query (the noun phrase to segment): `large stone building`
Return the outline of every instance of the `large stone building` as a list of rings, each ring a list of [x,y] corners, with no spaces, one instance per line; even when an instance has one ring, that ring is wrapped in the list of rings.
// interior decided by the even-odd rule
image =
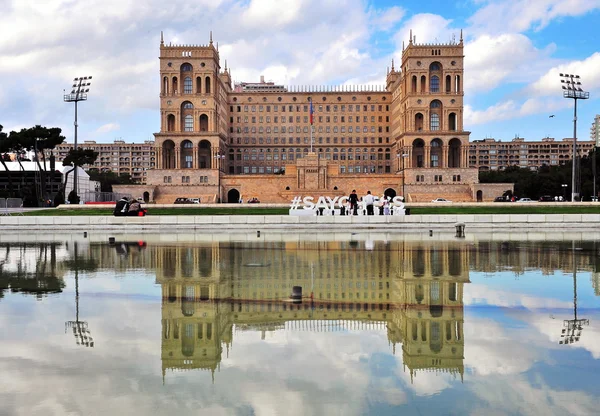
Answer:
[[[285,87],[271,83],[242,83],[234,88],[227,64],[222,69],[218,48],[211,39],[208,45],[176,45],[160,43],[160,132],[155,134],[157,167],[147,173],[146,187],[118,187],[118,191],[140,194],[147,192],[151,200],[168,203],[179,197],[200,197],[203,202],[234,202],[256,196],[263,202],[287,202],[295,195],[348,195],[354,188],[362,195],[369,189],[375,194],[400,195],[404,193],[409,201],[428,201],[436,197],[447,197],[456,201],[491,200],[508,185],[478,184],[478,170],[469,166],[469,133],[463,126],[463,39],[446,44],[417,44],[412,36],[402,53],[402,61],[397,68],[392,60],[384,86],[305,86]],[[314,113],[311,119],[311,102]]]

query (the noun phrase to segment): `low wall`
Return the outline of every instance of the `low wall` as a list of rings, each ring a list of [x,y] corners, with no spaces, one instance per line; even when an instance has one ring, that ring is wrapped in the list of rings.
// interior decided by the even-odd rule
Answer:
[[[495,214],[493,215],[420,215],[398,216],[327,216],[311,217],[280,215],[186,216],[156,216],[134,217],[92,216],[8,216],[0,217],[0,229],[25,231],[40,230],[44,231],[55,230],[111,230],[176,232],[191,231],[200,232],[204,230],[233,232],[238,231],[257,231],[271,229],[300,230],[343,230],[347,231],[373,229],[389,231],[422,230],[450,231],[455,229],[456,223],[465,223],[466,231],[477,230],[498,230],[517,231],[534,230],[538,231],[565,230],[600,230],[600,214]]]

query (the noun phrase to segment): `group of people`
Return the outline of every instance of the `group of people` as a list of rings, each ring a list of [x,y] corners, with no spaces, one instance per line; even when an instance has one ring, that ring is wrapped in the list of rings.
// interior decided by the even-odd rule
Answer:
[[[122,197],[116,204],[113,213],[114,216],[146,216],[147,210],[141,207],[141,203],[137,200],[132,198]]]
[[[348,198],[348,203],[345,212],[341,213],[344,215],[358,215],[358,209],[359,201],[362,201],[366,211],[366,215],[374,215],[374,208],[376,200],[374,196],[372,195],[370,189],[364,197],[359,198],[355,190],[352,191]],[[381,211],[380,214],[385,215],[391,215],[391,209],[390,198],[384,195],[380,200],[381,201],[380,206]]]

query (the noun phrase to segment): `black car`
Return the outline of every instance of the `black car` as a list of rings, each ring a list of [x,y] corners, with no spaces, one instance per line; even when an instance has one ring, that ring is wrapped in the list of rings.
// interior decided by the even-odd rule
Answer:
[[[494,198],[494,202],[510,202],[510,199],[506,199],[508,198],[501,196]]]
[[[555,198],[551,196],[547,195],[543,196],[542,195],[539,199],[539,202],[555,202]]]

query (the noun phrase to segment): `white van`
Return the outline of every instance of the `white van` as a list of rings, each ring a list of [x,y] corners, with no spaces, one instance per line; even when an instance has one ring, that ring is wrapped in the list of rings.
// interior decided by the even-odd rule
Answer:
[[[190,198],[190,202],[191,200],[193,204],[200,204],[201,201],[200,198]]]

